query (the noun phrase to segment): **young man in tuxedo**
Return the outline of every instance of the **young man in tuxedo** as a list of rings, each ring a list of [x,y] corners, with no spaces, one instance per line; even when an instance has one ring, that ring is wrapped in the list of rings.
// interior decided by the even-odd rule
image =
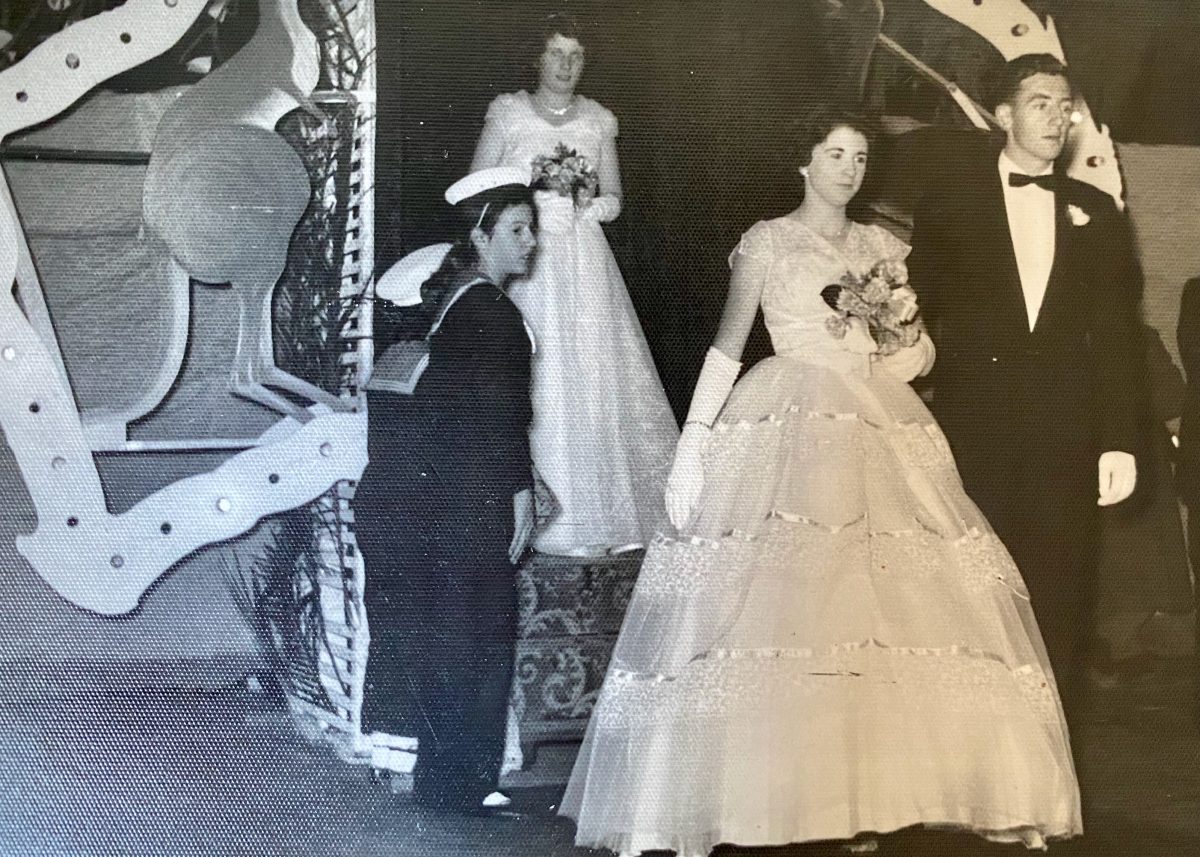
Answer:
[[[1136,429],[1141,380],[1138,316],[1141,281],[1127,221],[1105,193],[1053,170],[1071,127],[1074,103],[1065,67],[1049,55],[1028,55],[1008,62],[993,92],[993,111],[1005,134],[1004,148],[979,153],[962,173],[926,195],[916,210],[909,268],[938,356],[932,375],[933,410],[952,447],[965,486],[1011,552],[1023,576],[1065,702],[1072,707],[1081,649],[1090,634],[1099,507],[1119,503],[1132,493],[1136,479]]]

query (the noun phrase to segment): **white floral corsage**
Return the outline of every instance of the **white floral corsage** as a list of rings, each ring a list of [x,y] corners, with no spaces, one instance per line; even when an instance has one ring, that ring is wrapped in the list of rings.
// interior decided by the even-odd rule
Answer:
[[[1090,216],[1081,208],[1073,204],[1068,204],[1067,209],[1067,214],[1072,224],[1077,227],[1081,227],[1087,225],[1091,220]]]

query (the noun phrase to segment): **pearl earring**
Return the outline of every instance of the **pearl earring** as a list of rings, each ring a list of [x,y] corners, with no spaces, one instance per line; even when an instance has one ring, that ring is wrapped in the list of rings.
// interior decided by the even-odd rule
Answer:
[[[804,178],[808,178],[809,174],[809,171],[807,167],[801,167],[799,170],[800,175],[804,177]]]

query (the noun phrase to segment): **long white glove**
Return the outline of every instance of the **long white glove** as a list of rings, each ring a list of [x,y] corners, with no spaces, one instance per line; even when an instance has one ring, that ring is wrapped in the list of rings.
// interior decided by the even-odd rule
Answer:
[[[932,367],[936,358],[936,350],[932,341],[923,330],[917,342],[890,355],[878,357],[877,365],[902,382],[907,383],[928,373]]]
[[[667,485],[665,498],[669,518],[678,531],[684,528],[693,517],[703,486],[702,455],[713,426],[737,378],[741,365],[715,348],[709,348],[694,392],[687,419],[679,441]]]
[[[538,230],[551,234],[567,234],[574,228],[576,215],[575,205],[572,199],[552,191],[537,191],[534,195],[538,213]]]
[[[621,202],[619,198],[613,195],[601,195],[593,199],[579,211],[579,219],[586,222],[593,222],[606,223],[617,219],[621,211]]]

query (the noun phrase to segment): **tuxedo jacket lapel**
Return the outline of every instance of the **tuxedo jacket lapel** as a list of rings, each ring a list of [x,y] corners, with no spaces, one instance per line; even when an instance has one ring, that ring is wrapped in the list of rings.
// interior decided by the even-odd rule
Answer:
[[[983,213],[981,243],[981,248],[990,258],[990,271],[987,275],[995,290],[995,297],[1001,316],[996,322],[1015,335],[1025,336],[1029,334],[1028,316],[1009,224],[1003,189],[999,173],[993,166],[989,175],[979,185],[984,188],[981,208]]]
[[[1054,258],[1042,303],[1034,328],[1034,332],[1041,332],[1047,323],[1052,323],[1052,316],[1067,285],[1065,278],[1069,265],[1071,233],[1071,227],[1067,214],[1067,202],[1061,190],[1055,193],[1055,241]]]

